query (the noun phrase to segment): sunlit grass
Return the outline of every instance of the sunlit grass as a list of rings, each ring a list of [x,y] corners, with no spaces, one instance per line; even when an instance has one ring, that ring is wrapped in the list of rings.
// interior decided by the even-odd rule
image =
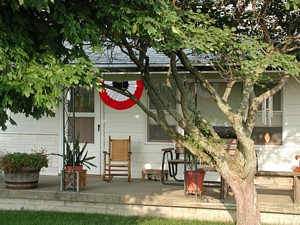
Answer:
[[[0,211],[0,224],[7,225],[95,225],[99,224],[112,225],[232,225],[235,223],[217,222],[213,222],[194,220],[190,220],[168,219],[151,217],[125,216],[110,215],[96,214],[72,213],[53,212],[35,211]]]

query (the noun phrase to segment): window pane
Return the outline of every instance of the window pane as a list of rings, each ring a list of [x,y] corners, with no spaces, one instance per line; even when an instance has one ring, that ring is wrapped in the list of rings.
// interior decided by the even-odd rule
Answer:
[[[94,91],[92,90],[88,90],[84,88],[80,87],[78,87],[74,89],[75,91],[75,112],[94,112]],[[71,99],[69,107],[69,112],[72,112],[73,104],[72,106],[73,98],[72,100],[73,96],[71,93]]]
[[[158,78],[156,84],[158,88],[159,86],[160,94],[164,96],[164,98],[168,100],[168,101],[171,105],[173,109],[176,109],[176,98],[175,100],[176,92],[176,86],[174,85],[173,84],[170,88],[165,82],[164,84],[165,80],[159,79]],[[154,110],[155,110],[155,107],[153,103],[149,100],[149,109]]]
[[[281,94],[280,92],[273,96],[273,110],[275,111],[271,120],[271,124],[269,121],[265,124],[262,123],[262,112],[260,111],[258,112],[254,130],[253,129],[252,138],[256,145],[282,145],[282,123],[281,100]],[[215,130],[221,134],[227,133],[228,129],[230,129],[230,124],[227,119],[217,107],[213,100],[203,87],[199,84],[197,84],[197,106],[198,108],[214,126]],[[234,110],[238,109],[240,102],[242,98],[243,87],[242,83],[238,83],[234,85],[234,86],[230,96],[228,100],[230,106],[232,106]],[[213,82],[212,84],[221,96],[224,92],[226,87],[226,83],[220,83]],[[274,84],[267,84],[264,88],[256,85],[255,90],[256,96],[262,93],[266,90],[274,86]],[[261,105],[260,108],[261,111]]]
[[[84,143],[86,142],[90,143],[94,143],[94,118],[92,117],[75,117],[75,126],[76,124],[75,131],[76,138],[78,133],[79,133],[80,137],[80,143]],[[72,133],[73,125],[73,119],[71,118],[69,118],[68,128],[70,133]]]
[[[236,135],[233,128],[229,126],[215,126],[213,127],[214,129],[218,134],[221,138],[236,138]]]
[[[172,140],[157,124],[152,118],[148,117],[148,141],[154,141],[158,142],[167,141],[172,141]],[[174,118],[167,114],[166,119],[168,123],[172,129],[176,129],[176,123],[174,119]]]
[[[171,81],[167,86],[166,80],[162,79],[157,79],[153,81],[157,86],[159,89],[161,95],[170,103],[172,108],[176,110],[176,87]],[[148,117],[148,125],[147,123],[148,129],[148,141],[151,142],[169,142],[173,140],[157,125],[157,124],[152,118]],[[168,114],[166,114],[166,118],[171,127],[174,129],[176,128],[176,123],[174,119]],[[149,105],[149,109],[154,111],[155,110],[155,106],[154,105],[150,100],[150,98],[148,98]]]
[[[165,141],[168,142],[173,140],[157,125],[148,125],[148,140],[149,142],[154,141],[161,141],[161,142]],[[170,126],[174,129],[175,129],[175,125]]]
[[[273,110],[276,111],[281,111],[281,91],[280,91],[274,95],[273,96]],[[274,84],[266,84],[265,87],[258,86],[254,86],[255,95],[258,96],[264,92],[270,89],[276,85]],[[260,104],[259,110],[262,110],[262,106]],[[268,100],[267,103],[267,109],[268,107]]]
[[[267,122],[265,125],[263,122],[262,114],[263,113],[259,112],[258,111],[256,120],[255,125],[255,127],[270,127],[270,123],[271,124],[271,127],[281,127],[282,125],[282,113],[280,112],[275,112],[274,111],[273,116],[270,121],[271,122],[267,121]],[[268,118],[267,116],[266,120],[268,120]]]
[[[230,126],[230,124],[226,117],[223,114],[216,105],[214,101],[209,94],[202,86],[202,85],[198,83],[197,86],[197,107],[207,120],[209,120],[213,125],[218,126]],[[230,96],[229,95],[228,102],[230,106],[232,106],[233,110],[237,110],[241,101],[242,97],[243,87],[242,83],[236,83],[233,87],[233,89]],[[211,82],[212,86],[216,89],[218,93],[222,96],[224,92],[226,87],[226,83],[222,82]]]

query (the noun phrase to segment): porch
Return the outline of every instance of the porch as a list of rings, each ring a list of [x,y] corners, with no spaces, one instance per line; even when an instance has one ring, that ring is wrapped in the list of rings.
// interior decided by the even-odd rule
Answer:
[[[185,196],[182,186],[168,185],[164,185],[158,181],[138,179],[133,179],[129,184],[125,178],[115,178],[109,183],[104,182],[100,177],[94,176],[88,176],[87,187],[79,192],[66,191],[60,192],[60,176],[40,176],[39,185],[37,189],[25,190],[10,190],[5,188],[4,176],[0,174],[0,209],[25,210],[61,211],[70,212],[82,212],[111,214],[149,216],[172,217],[190,219],[217,220],[231,221],[235,219],[235,207],[234,198],[230,192],[228,198],[220,200],[220,187],[205,186],[205,195],[199,198],[193,195]],[[269,189],[265,186],[258,186],[258,198],[261,211],[262,220],[264,223],[283,224],[299,224],[300,218],[300,209],[299,205],[293,203],[293,191],[287,187],[281,187]]]

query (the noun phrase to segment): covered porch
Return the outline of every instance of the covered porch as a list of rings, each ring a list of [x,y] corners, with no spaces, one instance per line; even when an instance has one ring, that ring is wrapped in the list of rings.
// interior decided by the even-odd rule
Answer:
[[[83,189],[78,192],[68,191],[61,191],[61,176],[40,176],[39,184],[37,189],[25,190],[10,190],[5,188],[4,175],[0,175],[0,209],[13,210],[32,210],[55,211],[97,213],[127,215],[171,217],[189,219],[216,220],[227,221],[231,221],[235,219],[235,203],[233,195],[229,191],[229,197],[225,199],[220,200],[220,188],[217,186],[204,186],[205,194],[200,197],[193,195],[185,195],[183,186],[173,185],[163,185],[161,182],[147,179],[134,179],[129,183],[126,178],[115,178],[109,183],[103,181],[100,176],[88,176],[86,189]],[[261,210],[262,222],[266,223],[281,224],[299,224],[300,218],[300,212],[299,205],[293,203],[293,193],[292,189],[286,186],[276,188],[268,186],[263,186],[257,185],[259,205]]]

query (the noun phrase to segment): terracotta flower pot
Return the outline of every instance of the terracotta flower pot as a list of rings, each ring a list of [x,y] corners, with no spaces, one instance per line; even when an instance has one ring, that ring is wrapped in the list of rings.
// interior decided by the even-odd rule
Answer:
[[[80,166],[75,166],[75,171],[79,171],[83,170],[83,165],[78,165]],[[73,166],[66,166],[65,169],[68,173],[69,172],[73,171]]]
[[[194,194],[201,195],[203,192],[203,186],[205,174],[205,171],[201,170],[198,170],[198,172],[194,171],[186,171],[185,174],[185,182],[186,194]]]

